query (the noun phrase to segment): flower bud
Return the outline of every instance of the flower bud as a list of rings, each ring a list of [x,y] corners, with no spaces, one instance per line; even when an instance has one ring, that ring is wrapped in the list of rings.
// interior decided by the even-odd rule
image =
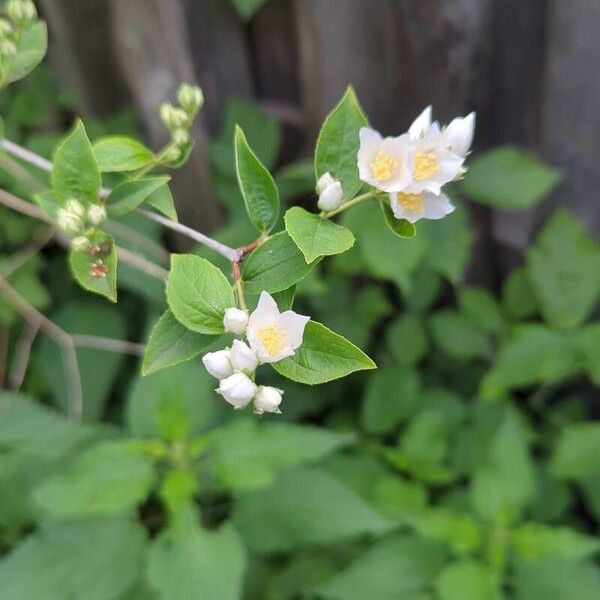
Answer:
[[[79,234],[82,232],[84,224],[82,219],[65,208],[62,208],[57,211],[57,222],[58,226],[63,232],[69,236],[74,236]]]
[[[208,373],[218,379],[226,378],[233,374],[233,368],[230,361],[230,350],[222,350],[220,351],[208,353],[202,357],[202,361]]]
[[[182,128],[186,128],[189,124],[189,117],[185,110],[175,107],[169,103],[163,103],[160,108],[160,117],[165,126],[172,131]]]
[[[233,307],[226,310],[223,321],[224,327],[226,331],[238,335],[243,334],[246,330],[249,317],[247,312],[237,308]]]
[[[71,199],[66,202],[64,209],[68,212],[75,217],[82,220],[85,218],[85,208],[83,204],[75,199]]]
[[[244,342],[237,339],[233,341],[230,360],[232,365],[235,370],[249,373],[253,373],[258,366],[258,358],[255,352]]]
[[[329,211],[334,210],[340,206],[343,200],[343,193],[340,181],[336,181],[325,188],[320,194],[318,202],[318,207],[322,210]]]
[[[12,21],[16,23],[22,23],[25,19],[25,12],[24,3],[20,0],[10,0],[6,5],[6,11],[9,17]]]
[[[191,138],[189,132],[185,129],[176,129],[173,133],[172,138],[173,142],[179,147],[184,146],[189,143]]]
[[[16,55],[17,51],[17,46],[13,41],[6,39],[2,39],[0,42],[0,54],[7,56],[12,56]]]
[[[0,19],[0,38],[3,38],[12,33],[13,29],[12,25],[11,24],[8,20],[4,19]]]
[[[275,413],[279,413],[279,406],[282,400],[283,391],[274,387],[266,386],[259,386],[255,396],[255,400],[254,402],[256,414],[263,414],[264,412]]]
[[[201,88],[185,83],[179,87],[177,96],[180,104],[185,111],[190,115],[195,115],[202,105],[203,103],[203,96]]]
[[[168,163],[172,163],[180,159],[182,153],[181,148],[177,146],[172,146],[164,155],[164,160]]]
[[[243,408],[251,401],[257,389],[255,383],[244,373],[238,372],[220,381],[219,387],[217,391],[223,396],[225,400],[237,409]]]
[[[94,226],[98,226],[106,220],[107,213],[105,208],[98,204],[92,204],[88,209],[87,217],[90,224]]]
[[[78,236],[71,241],[71,245],[72,249],[76,252],[86,252],[90,246],[90,240],[85,236]]]
[[[37,10],[32,0],[22,0],[24,20],[28,21],[32,21],[37,18]]]
[[[316,184],[316,191],[319,195],[329,186],[335,183],[336,181],[330,173],[327,172],[321,176],[318,180]]]

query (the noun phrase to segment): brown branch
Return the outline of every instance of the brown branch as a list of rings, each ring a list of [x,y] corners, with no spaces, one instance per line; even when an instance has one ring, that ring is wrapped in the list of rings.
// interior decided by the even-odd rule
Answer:
[[[12,363],[8,378],[8,385],[11,390],[18,391],[21,387],[28,367],[31,350],[32,345],[40,328],[34,323],[27,322],[22,331],[16,344],[15,352],[15,356]]]

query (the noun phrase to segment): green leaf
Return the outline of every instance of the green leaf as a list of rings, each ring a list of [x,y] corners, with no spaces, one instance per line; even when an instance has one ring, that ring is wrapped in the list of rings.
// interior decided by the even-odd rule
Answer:
[[[317,179],[324,174],[328,172],[336,179],[341,182],[345,198],[351,198],[356,195],[362,186],[359,176],[356,157],[359,149],[359,132],[360,128],[367,125],[368,121],[360,105],[352,87],[349,86],[341,100],[326,118],[318,137],[315,152],[315,171]]]
[[[34,195],[34,200],[39,207],[54,221],[57,219],[57,211],[61,208],[62,204],[58,200],[53,191],[39,193]]]
[[[191,331],[180,323],[174,316],[171,311],[167,310],[156,323],[150,335],[144,356],[142,368],[142,374],[147,375],[182,362],[192,359],[204,350],[215,341],[217,337],[198,333]]]
[[[238,419],[212,433],[215,471],[223,483],[230,489],[248,489],[264,487],[272,482],[278,470],[304,462],[316,460],[335,450],[352,442],[354,438],[352,434],[341,434],[314,427],[280,423],[266,423],[260,424],[254,419]]]
[[[149,493],[154,479],[152,460],[147,456],[141,454],[132,440],[103,442],[89,448],[64,470],[45,481],[35,492],[37,502],[47,514],[58,517],[99,516],[115,514],[134,508],[144,500]]]
[[[465,559],[450,564],[442,570],[435,582],[435,587],[440,600],[499,600],[501,596],[494,583],[494,577],[486,566],[472,559]]]
[[[582,354],[585,367],[592,382],[598,387],[600,387],[600,323],[594,323],[586,326],[578,332],[575,343]]]
[[[28,537],[0,562],[0,600],[7,600],[104,600],[123,597],[141,575],[146,551],[146,537],[143,527],[136,522],[120,518],[106,519],[63,521],[52,521]]]
[[[114,135],[101,138],[94,143],[93,149],[101,172],[124,172],[133,171],[145,167],[154,161],[155,157],[153,152],[134,138]]]
[[[47,50],[47,28],[44,21],[37,21],[30,27],[23,32],[19,40],[17,48],[17,53],[12,60],[10,64],[10,69],[7,78],[7,83],[11,83],[21,79],[29,73],[41,62],[45,55]]]
[[[83,401],[83,418],[90,421],[98,420],[102,415],[115,379],[126,357],[117,353],[79,347],[76,351],[81,378]],[[124,317],[121,313],[98,299],[87,299],[76,302],[72,301],[63,304],[61,310],[50,315],[51,320],[71,334],[94,335],[118,339],[126,339],[127,329]],[[66,413],[68,409],[69,399],[69,381],[65,378],[62,357],[54,340],[45,337],[40,342],[39,351],[35,357],[39,372],[46,384],[54,404]]]
[[[205,600],[239,600],[242,596],[242,583],[246,562],[244,548],[237,532],[228,523],[217,530],[208,531],[199,527],[191,510],[185,521],[175,529],[168,529],[153,542],[149,552],[147,577],[150,586],[160,594],[160,598],[172,600],[190,600],[194,598]]]
[[[418,378],[414,370],[406,367],[396,366],[388,366],[380,369],[369,378],[361,413],[361,424],[367,432],[377,434],[391,433],[401,423],[405,421],[415,413],[417,406],[417,395],[419,384]]]
[[[352,247],[354,243],[354,235],[347,229],[315,214],[307,211],[300,207],[293,207],[285,213],[285,224],[287,232],[302,252],[307,263],[312,263],[317,257],[339,254],[344,252]]]
[[[600,246],[586,234],[580,224],[567,211],[558,211],[546,225],[527,255],[528,268],[533,288],[538,299],[543,316],[551,324],[561,328],[573,328],[584,322],[597,306],[600,299]]]
[[[447,355],[465,360],[490,357],[491,351],[491,344],[487,336],[476,326],[464,316],[452,310],[443,310],[436,313],[431,317],[429,322],[432,336],[437,346]]]
[[[238,184],[246,205],[247,212],[251,221],[259,231],[266,233],[270,231],[276,223],[279,216],[280,205],[277,187],[271,175],[251,149],[239,125],[235,131],[235,161]]]
[[[167,300],[170,308],[175,317],[185,326],[195,332],[214,335],[224,333],[223,318],[226,310],[235,305],[233,291],[227,279],[219,269],[206,260],[193,255],[173,255],[170,274],[167,284]]]
[[[524,319],[535,314],[537,310],[537,301],[531,283],[528,271],[524,268],[518,268],[513,270],[504,283],[502,294],[502,301],[503,307],[513,319]]]
[[[499,305],[493,296],[485,289],[473,287],[467,287],[462,289],[459,295],[459,303],[462,314],[482,331],[490,333],[494,333],[499,331],[503,324],[503,320]]]
[[[594,564],[587,562],[566,561],[562,559],[548,559],[539,561],[518,563],[514,579],[516,598],[522,600],[597,600],[600,587],[600,569]]]
[[[295,296],[296,290],[296,286],[294,285],[289,288],[272,294],[272,296],[276,302],[277,306],[279,307],[280,311],[290,310],[292,308]]]
[[[89,236],[91,245],[87,252],[78,252],[73,250],[69,251],[69,264],[72,275],[82,288],[107,298],[112,302],[117,302],[117,258],[114,237],[99,230]]]
[[[215,399],[215,381],[200,364],[193,362],[183,362],[167,369],[134,380],[127,400],[126,419],[131,434],[136,437],[162,438],[179,442],[207,427],[213,420],[217,406]]]
[[[353,372],[362,370],[375,369],[376,365],[368,356],[346,339],[331,331],[321,324],[311,320],[305,327],[303,342],[295,355],[273,364],[273,368],[283,376],[294,381],[311,385],[325,383],[345,376]]]
[[[580,560],[592,556],[600,550],[600,540],[583,534],[567,527],[553,527],[538,523],[525,523],[511,531],[511,540],[514,548],[524,559],[531,560],[554,557],[570,560]]]
[[[413,238],[416,234],[416,227],[406,219],[397,219],[394,215],[390,207],[386,202],[380,201],[380,205],[384,218],[384,220],[390,231],[395,235],[401,238]]]
[[[545,198],[560,180],[562,175],[556,170],[548,167],[532,156],[515,147],[507,146],[480,153],[471,163],[467,174],[461,186],[464,193],[474,200],[482,204],[505,210],[513,210],[530,208]]]
[[[332,477],[320,471],[297,468],[281,473],[271,487],[256,492],[239,494],[234,519],[248,546],[258,552],[286,551],[298,546],[309,544],[325,544],[367,534],[380,534],[389,530],[390,524],[363,500]]]
[[[145,201],[154,192],[167,184],[171,180],[170,176],[159,176],[123,182],[113,189],[107,200],[107,208],[110,216],[121,216],[132,211]]]
[[[73,129],[63,140],[55,152],[51,177],[53,190],[58,200],[63,204],[70,199],[75,199],[85,204],[89,204],[98,202],[101,184],[101,177],[93,150],[82,121],[78,120]]]
[[[557,476],[579,480],[583,480],[600,472],[600,466],[597,459],[600,454],[600,423],[579,423],[567,426],[561,433],[553,453],[551,461],[551,471]]]
[[[249,255],[243,262],[242,269],[245,291],[250,294],[260,294],[263,290],[270,293],[279,292],[287,289],[301,280],[312,270],[316,263],[307,264],[303,255],[296,244],[286,232],[281,232],[272,236]]]
[[[408,365],[418,363],[426,354],[429,346],[429,342],[426,334],[422,319],[417,315],[409,313],[404,313],[393,322],[389,327],[387,334],[387,344],[396,362]]]
[[[537,324],[526,324],[515,327],[510,338],[502,343],[495,363],[482,381],[481,392],[483,398],[491,400],[499,397],[507,390],[537,384],[547,384],[567,378],[579,371],[578,356],[571,339],[564,335]]]
[[[173,221],[178,221],[178,218],[172,194],[168,186],[162,186],[147,196],[146,201],[147,204]]]
[[[249,21],[258,10],[264,4],[265,0],[231,0],[241,18],[247,21]]]
[[[425,594],[435,576],[443,567],[446,556],[444,550],[439,544],[411,536],[397,536],[380,541],[332,579],[313,590],[322,598],[328,600],[363,600],[370,598],[381,600],[414,600],[427,598]]]
[[[312,161],[307,159],[303,159],[294,163],[288,164],[283,167],[276,172],[275,177],[276,182],[282,203],[300,197],[305,197],[314,192],[315,183],[314,178],[314,167]]]

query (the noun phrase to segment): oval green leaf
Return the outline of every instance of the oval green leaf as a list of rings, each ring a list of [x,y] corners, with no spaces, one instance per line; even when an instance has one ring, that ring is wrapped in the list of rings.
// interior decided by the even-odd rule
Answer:
[[[11,83],[21,79],[31,72],[43,59],[47,50],[47,28],[45,22],[41,21],[37,21],[22,34],[17,46],[17,53],[12,60],[6,82]]]
[[[113,189],[107,200],[109,216],[122,216],[132,211],[145,201],[153,192],[166,185],[171,180],[170,176],[160,176],[158,177],[151,177],[135,180],[123,182]]]
[[[170,308],[177,320],[190,330],[200,333],[216,335],[224,333],[223,318],[226,309],[235,305],[233,291],[227,279],[219,269],[206,260],[194,255],[173,255],[170,274],[167,284],[167,300]]]
[[[102,172],[125,172],[139,169],[146,166],[153,161],[155,157],[153,152],[141,143],[133,138],[125,136],[108,136],[96,141],[93,147],[98,163],[99,167]]]
[[[250,221],[262,232],[269,232],[275,224],[279,215],[280,205],[277,187],[271,175],[251,149],[241,128],[236,126],[234,139],[236,171],[239,187],[245,202]]]
[[[338,379],[356,371],[372,369],[376,369],[376,364],[355,345],[318,322],[310,321],[305,327],[303,343],[293,356],[273,364],[273,368],[283,376],[294,381],[310,385],[319,384]]]

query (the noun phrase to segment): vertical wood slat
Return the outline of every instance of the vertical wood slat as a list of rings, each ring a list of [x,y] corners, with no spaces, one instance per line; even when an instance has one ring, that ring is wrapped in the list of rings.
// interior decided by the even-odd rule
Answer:
[[[179,0],[120,0],[113,4],[113,35],[121,69],[152,143],[157,147],[167,142],[168,134],[158,116],[158,109],[161,102],[174,99],[177,87],[183,81],[192,82],[196,81],[188,43],[185,13]],[[214,198],[212,190],[208,157],[208,139],[202,111],[190,131],[197,144],[185,168],[173,172],[173,189],[179,214],[183,221],[201,230],[210,230],[220,223],[221,217],[219,207]]]

